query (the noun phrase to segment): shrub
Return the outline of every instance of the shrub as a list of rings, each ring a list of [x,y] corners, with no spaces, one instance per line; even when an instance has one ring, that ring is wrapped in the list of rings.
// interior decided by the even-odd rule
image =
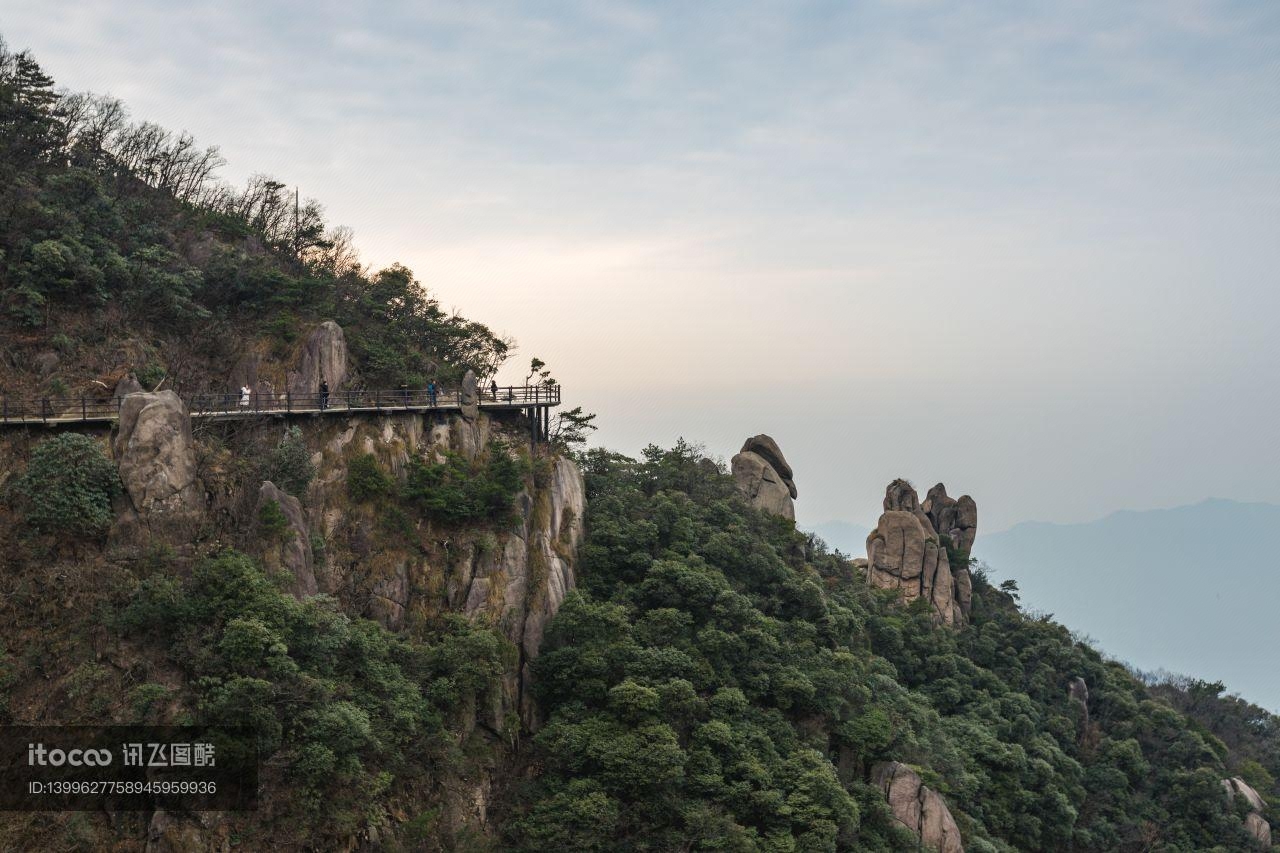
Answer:
[[[129,700],[137,722],[152,720],[156,712],[162,708],[164,702],[168,699],[170,691],[164,685],[152,682],[148,682],[137,685],[129,691]]]
[[[287,430],[275,449],[269,453],[262,467],[263,479],[269,480],[287,493],[300,497],[316,474],[312,460],[300,427],[294,426]]]
[[[40,532],[67,534],[75,536],[93,536],[103,534],[114,519],[110,500],[121,491],[121,484],[115,467],[95,441],[87,436],[75,433],[64,433],[41,443],[34,451],[27,469],[14,485],[13,493],[22,507],[28,524]]]
[[[424,513],[452,522],[485,519],[499,521],[510,516],[515,496],[522,486],[526,467],[522,461],[512,457],[505,446],[495,442],[490,445],[482,460],[471,463],[458,454],[448,453],[441,463],[429,463],[415,459],[410,461],[403,493],[404,498],[415,503]]]
[[[145,390],[150,390],[156,387],[166,376],[167,372],[164,366],[155,362],[150,362],[135,371],[135,375],[139,382]]]
[[[390,495],[393,484],[391,477],[381,467],[373,454],[364,454],[352,460],[348,467],[347,478],[348,493],[353,500],[366,501]]]
[[[289,528],[289,523],[278,502],[268,499],[259,509],[258,516],[259,530],[264,539],[277,540],[282,539]]]

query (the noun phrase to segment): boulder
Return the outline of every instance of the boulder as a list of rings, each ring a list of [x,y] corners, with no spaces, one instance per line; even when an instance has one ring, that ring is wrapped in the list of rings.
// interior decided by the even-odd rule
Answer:
[[[751,452],[763,458],[776,473],[787,487],[791,498],[798,498],[798,493],[793,479],[794,475],[792,468],[787,462],[775,440],[765,434],[760,434],[747,439],[740,452]]]
[[[930,489],[921,507],[930,520],[933,527],[936,532],[949,538],[954,549],[967,554],[971,549],[976,536],[977,518],[976,504],[970,496],[964,495],[956,500],[948,496],[944,484],[939,483]]]
[[[798,494],[793,479],[793,472],[774,440],[766,435],[758,435],[746,440],[741,451],[731,459],[731,470],[738,490],[752,506],[762,511],[792,520],[795,518],[793,500]]]
[[[184,404],[172,390],[155,392],[136,392],[124,397],[121,407],[118,432],[113,444],[113,451],[118,463],[120,476],[133,509],[142,520],[155,516],[183,514],[201,509],[203,504],[196,477],[196,465],[190,418]]]
[[[1229,798],[1233,799],[1236,796],[1241,796],[1247,801],[1251,810],[1255,812],[1262,812],[1265,808],[1265,804],[1259,793],[1240,777],[1232,777],[1228,779],[1223,779],[1221,783]]]
[[[1245,820],[1245,828],[1254,838],[1262,850],[1269,850],[1272,845],[1272,829],[1262,814],[1266,807],[1265,802],[1255,789],[1238,776],[1220,780],[1230,802],[1238,795],[1247,801],[1250,811]]]
[[[309,530],[299,499],[286,493],[270,481],[264,481],[260,487],[257,508],[260,513],[264,505],[270,502],[276,503],[289,524],[280,539],[268,541],[263,532],[259,531],[258,541],[262,544],[264,563],[270,568],[286,571],[294,578],[289,590],[298,599],[316,594],[318,590],[314,567],[314,557]]]
[[[1252,812],[1245,818],[1245,828],[1256,840],[1260,849],[1265,850],[1270,850],[1272,846],[1272,830],[1270,825],[1258,812]]]
[[[290,394],[303,396],[317,394],[322,380],[326,381],[331,393],[340,389],[348,378],[349,366],[348,353],[343,330],[336,322],[329,320],[322,323],[308,335],[301,354],[298,369],[289,373],[287,385]]]
[[[470,422],[477,419],[479,412],[479,400],[477,375],[469,368],[464,375],[459,391],[459,398],[462,417]]]
[[[754,453],[738,453],[732,458],[731,469],[738,490],[752,506],[764,512],[794,520],[794,507],[790,493],[785,483],[764,458]]]
[[[916,491],[909,481],[899,478],[891,482],[886,489],[886,494],[881,506],[885,512],[894,511],[909,512],[917,518],[925,530],[936,533],[931,520],[922,508]]]
[[[923,848],[941,853],[963,853],[963,845],[958,827],[943,798],[931,789],[924,785],[920,776],[908,766],[895,761],[878,764],[872,767],[872,782],[884,792],[895,818],[918,837]]]

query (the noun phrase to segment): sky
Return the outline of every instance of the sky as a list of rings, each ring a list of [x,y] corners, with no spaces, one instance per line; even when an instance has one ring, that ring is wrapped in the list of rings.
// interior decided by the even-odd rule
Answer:
[[[1280,503],[1280,348],[1274,328],[1280,304],[1280,3],[1075,0],[1060,2],[619,3],[257,2],[204,3],[6,0],[0,31],[14,49],[29,48],[61,85],[122,97],[134,114],[221,147],[232,184],[263,171],[324,202],[330,222],[352,227],[366,263],[406,263],[441,302],[518,339],[521,349],[503,379],[518,380],[532,355],[548,361],[571,403],[599,413],[598,443],[628,452],[686,437],[727,460],[750,434],[774,435],[795,469],[802,526],[838,519],[873,525],[885,484],[897,476],[974,495],[985,531],[1029,520],[1075,523],[1120,510],[1178,506],[1211,497]]]

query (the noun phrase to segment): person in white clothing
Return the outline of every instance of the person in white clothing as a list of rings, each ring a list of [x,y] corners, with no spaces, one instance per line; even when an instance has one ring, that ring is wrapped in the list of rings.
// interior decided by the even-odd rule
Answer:
[[[239,406],[246,409],[249,407],[251,398],[251,389],[245,384],[241,389]]]

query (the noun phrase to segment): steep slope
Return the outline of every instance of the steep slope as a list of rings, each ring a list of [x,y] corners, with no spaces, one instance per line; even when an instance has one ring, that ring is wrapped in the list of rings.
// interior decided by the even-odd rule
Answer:
[[[148,124],[128,124],[118,102],[58,92],[31,57],[0,45],[0,388],[8,401],[34,396],[54,415],[93,402],[119,413],[115,421],[47,427],[5,425],[0,435],[0,723],[242,724],[256,733],[261,761],[260,809],[252,813],[10,814],[0,821],[0,845],[8,849],[216,850],[235,845],[251,849],[450,848],[492,833],[490,803],[520,778],[520,745],[537,721],[529,680],[546,624],[573,585],[584,514],[581,474],[561,446],[532,441],[527,412],[482,411],[476,386],[506,359],[511,343],[438,305],[403,267],[364,272],[342,232],[326,228],[313,202],[295,219],[282,185],[260,178],[238,193],[212,180],[216,155]],[[300,397],[316,409],[322,387],[344,404],[380,389],[423,389],[429,382],[459,392],[457,411],[287,414]],[[236,419],[193,418],[186,404],[204,393],[226,401]],[[533,381],[554,385],[545,369]]]
[[[546,769],[506,823],[510,845],[520,849],[644,850],[691,849],[915,850],[1083,850],[1257,850],[1249,803],[1228,800],[1221,781],[1242,772],[1276,798],[1276,718],[1255,718],[1249,742],[1266,763],[1249,759],[1176,710],[1118,664],[1110,663],[1051,619],[1028,615],[976,571],[968,624],[936,628],[933,607],[924,597],[903,608],[898,590],[876,591],[854,564],[824,551],[783,518],[748,507],[730,474],[683,443],[668,451],[650,447],[639,461],[594,450],[586,458],[588,513],[579,589],[552,622],[535,672],[547,723],[535,740],[535,756]]]

